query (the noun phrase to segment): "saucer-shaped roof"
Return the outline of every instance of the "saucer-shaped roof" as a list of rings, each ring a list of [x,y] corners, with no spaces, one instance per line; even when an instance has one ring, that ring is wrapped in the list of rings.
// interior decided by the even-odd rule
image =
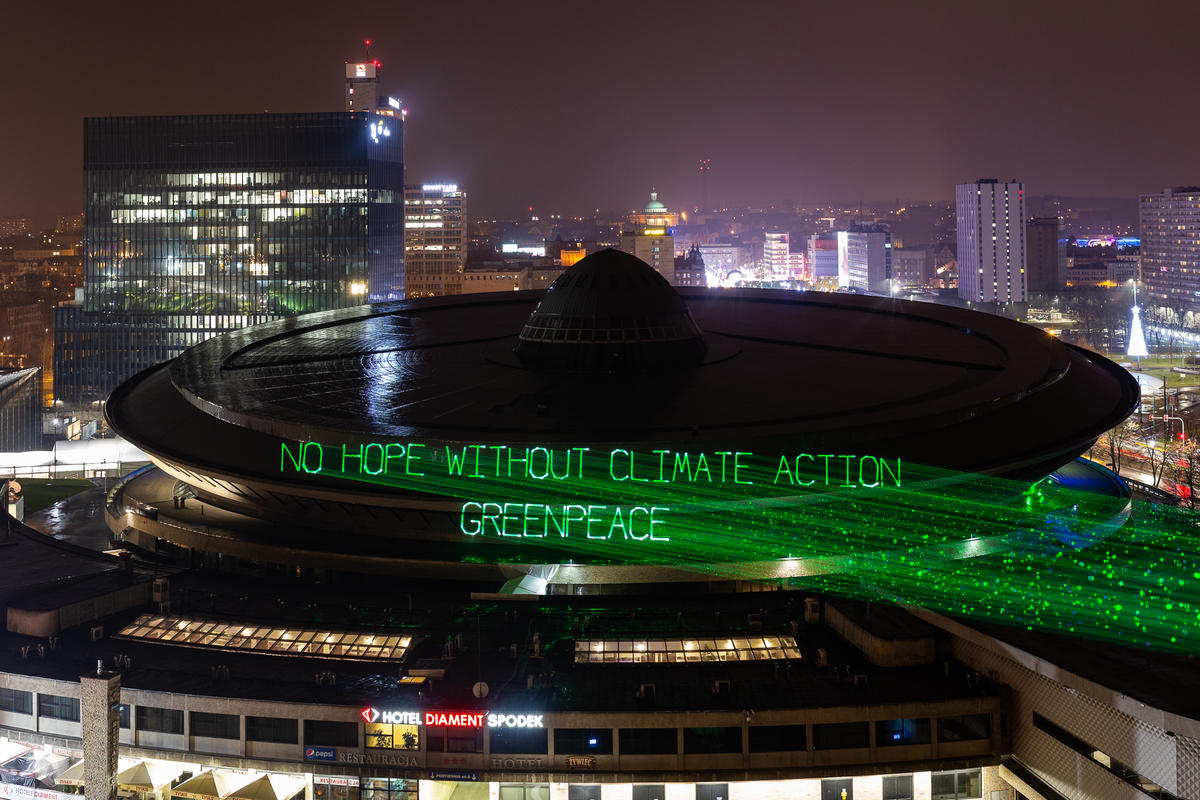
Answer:
[[[514,352],[527,365],[552,369],[616,371],[690,366],[700,362],[706,350],[702,334],[683,299],[661,274],[635,256],[613,249],[606,249],[583,258],[551,285],[521,330]]]

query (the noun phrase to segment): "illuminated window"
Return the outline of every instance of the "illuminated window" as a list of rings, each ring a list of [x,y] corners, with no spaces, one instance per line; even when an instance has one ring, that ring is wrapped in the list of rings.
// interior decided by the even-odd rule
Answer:
[[[372,749],[399,750],[417,750],[419,746],[419,729],[418,725],[370,723],[365,725],[365,746]]]
[[[117,638],[153,641],[199,648],[249,651],[277,655],[317,657],[347,660],[382,661],[397,661],[402,660],[413,637],[387,633],[372,633],[246,625],[184,617],[144,614],[116,634]]]
[[[651,640],[577,640],[575,647],[575,663],[683,663],[801,659],[801,654],[792,636],[760,636],[756,637],[725,637],[697,639]]]

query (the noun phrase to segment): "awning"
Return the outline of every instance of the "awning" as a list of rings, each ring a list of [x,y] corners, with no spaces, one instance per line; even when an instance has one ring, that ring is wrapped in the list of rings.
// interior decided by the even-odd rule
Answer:
[[[55,778],[55,782],[61,785],[80,786],[84,786],[84,761],[80,760]]]
[[[189,800],[219,800],[229,794],[238,779],[244,776],[231,777],[212,770],[207,770],[183,782],[171,790],[171,795]]]
[[[80,760],[55,778],[55,783],[62,785],[79,786],[84,786],[84,761]],[[123,757],[118,759],[118,773],[137,764],[139,760],[132,758]]]
[[[225,796],[227,800],[287,800],[305,788],[304,782],[298,778],[275,775],[262,775]]]
[[[13,760],[15,758],[25,754],[31,752],[31,748],[25,745],[13,742],[0,742],[0,764]]]
[[[116,778],[117,788],[132,791],[150,791],[167,784],[180,775],[184,766],[158,762],[141,761],[119,772]]]

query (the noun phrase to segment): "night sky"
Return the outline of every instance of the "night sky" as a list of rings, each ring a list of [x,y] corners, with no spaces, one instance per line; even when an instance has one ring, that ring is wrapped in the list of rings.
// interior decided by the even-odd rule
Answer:
[[[383,90],[404,98],[409,108],[409,180],[459,182],[469,191],[472,216],[515,215],[530,205],[543,214],[625,209],[643,204],[652,182],[672,208],[699,202],[696,159],[712,158],[713,200],[731,204],[953,198],[953,184],[983,177],[1019,178],[1033,194],[1128,196],[1200,180],[1195,42],[1200,28],[1200,3],[1194,2],[837,2],[399,2],[120,2],[10,2],[2,12],[6,34],[0,47],[0,215],[33,215],[40,225],[80,208],[83,116],[341,110],[344,61],[363,58],[362,38],[373,38],[372,57],[383,63]]]

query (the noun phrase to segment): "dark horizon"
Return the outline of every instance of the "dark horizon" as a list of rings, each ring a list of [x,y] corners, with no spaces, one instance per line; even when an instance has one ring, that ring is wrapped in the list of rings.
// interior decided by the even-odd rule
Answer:
[[[537,213],[577,214],[640,207],[653,184],[669,207],[684,208],[699,202],[697,160],[712,159],[712,200],[730,206],[859,202],[851,198],[951,199],[954,185],[984,176],[1018,177],[1034,196],[1131,197],[1200,181],[1200,158],[1192,142],[1200,111],[1187,97],[1192,32],[1200,25],[1200,6],[1176,2],[1137,7],[1136,16],[1111,3],[1015,4],[1000,15],[984,7],[924,2],[919,10],[871,1],[848,11],[828,5],[742,5],[737,17],[719,3],[607,4],[600,12],[535,1],[516,10],[490,4],[405,6],[371,3],[333,10],[324,4],[250,5],[210,20],[160,5],[136,2],[119,8],[22,6],[6,14],[10,30],[24,32],[2,53],[6,108],[15,112],[0,132],[0,216],[31,215],[40,223],[81,208],[82,118],[99,116],[341,110],[343,62],[364,58],[362,38],[373,38],[371,57],[382,62],[382,91],[402,97],[409,109],[408,182],[456,182],[467,188],[471,217],[511,217],[532,205]]]

